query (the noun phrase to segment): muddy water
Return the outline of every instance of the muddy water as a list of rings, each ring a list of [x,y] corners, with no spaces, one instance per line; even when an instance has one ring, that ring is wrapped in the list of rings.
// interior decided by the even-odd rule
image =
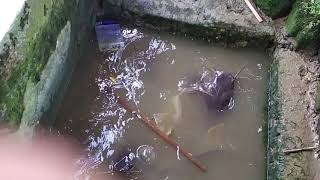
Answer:
[[[204,41],[196,41],[189,38],[157,33],[131,28],[124,28],[123,33],[125,37],[125,48],[113,53],[99,53],[94,37],[75,72],[57,119],[55,126],[61,135],[70,135],[76,138],[85,147],[87,155],[78,161],[79,171],[76,175],[77,178],[104,177],[112,175],[111,167],[123,152],[135,152],[140,145],[149,145],[154,147],[155,159],[150,163],[137,162],[132,170],[130,176],[120,178],[153,179],[151,180],[169,179],[176,180],[180,179],[227,180],[255,180],[264,178],[264,172],[265,154],[261,129],[263,122],[263,109],[267,76],[268,57],[261,51],[249,49],[228,49],[221,47],[216,47]],[[203,97],[191,94],[181,96],[182,112],[182,120],[175,126],[174,133],[170,136],[180,144],[181,148],[188,150],[193,156],[207,166],[208,172],[204,173],[195,167],[174,149],[170,147],[148,129],[136,118],[116,103],[115,93],[127,99],[150,117],[157,113],[164,113],[171,110],[170,99],[178,93],[178,86],[187,77],[194,77],[205,73],[211,69],[235,73],[245,64],[247,64],[240,74],[235,87],[234,105],[229,109],[222,112],[217,112],[207,107]]]

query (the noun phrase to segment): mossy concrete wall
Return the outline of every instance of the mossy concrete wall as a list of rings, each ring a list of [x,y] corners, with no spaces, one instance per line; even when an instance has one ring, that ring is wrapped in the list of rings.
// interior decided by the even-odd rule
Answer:
[[[40,123],[51,123],[54,118],[54,113],[56,108],[60,102],[65,88],[66,88],[76,62],[77,56],[81,56],[81,47],[83,43],[88,41],[87,37],[92,29],[95,21],[96,1],[86,0],[27,0],[23,8],[10,29],[1,43],[0,50],[0,121],[8,123],[12,126],[19,127],[24,127],[23,129],[31,128]]]

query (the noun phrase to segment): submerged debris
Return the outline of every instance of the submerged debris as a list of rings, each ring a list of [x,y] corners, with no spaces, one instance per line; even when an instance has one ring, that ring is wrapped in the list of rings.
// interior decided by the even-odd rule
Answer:
[[[113,168],[112,170],[119,173],[129,174],[131,169],[133,169],[136,162],[136,157],[134,153],[129,151],[122,154],[121,154],[112,167]]]
[[[116,159],[113,165],[112,166],[112,170],[115,172],[122,174],[129,175],[136,165],[140,163],[141,164],[150,164],[155,160],[156,156],[155,152],[153,147],[149,145],[142,145],[137,148],[136,152],[135,152],[130,149],[125,149]]]

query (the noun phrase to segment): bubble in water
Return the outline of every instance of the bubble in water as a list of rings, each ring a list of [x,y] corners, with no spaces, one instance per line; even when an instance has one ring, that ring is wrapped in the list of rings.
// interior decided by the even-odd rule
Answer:
[[[261,70],[262,68],[262,64],[257,64],[258,69]]]
[[[138,159],[144,163],[149,164],[153,162],[155,160],[156,156],[155,152],[153,147],[148,145],[143,145],[138,147],[137,152],[136,154]]]

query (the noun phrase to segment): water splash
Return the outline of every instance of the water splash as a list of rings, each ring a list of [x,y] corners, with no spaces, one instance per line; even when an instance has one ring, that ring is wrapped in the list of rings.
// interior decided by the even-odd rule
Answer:
[[[169,50],[176,49],[175,45],[166,42],[158,38],[151,38],[147,49],[139,49],[129,55],[124,56],[125,50],[134,43],[145,37],[145,35],[136,29],[123,29],[122,33],[125,43],[124,47],[114,52],[108,52],[103,55],[104,61],[99,66],[95,82],[99,90],[99,94],[95,101],[102,102],[102,107],[97,111],[93,113],[93,117],[90,121],[94,127],[84,130],[88,136],[87,145],[88,157],[85,157],[77,162],[77,166],[79,166],[79,170],[76,174],[76,178],[84,177],[87,179],[91,179],[90,172],[103,164],[105,160],[113,157],[115,153],[113,146],[123,137],[129,122],[133,120],[133,117],[124,109],[118,105],[115,91],[125,95],[128,100],[139,106],[141,99],[145,93],[145,86],[142,77],[147,71],[150,71],[150,64],[156,62],[156,56],[161,54]]]

